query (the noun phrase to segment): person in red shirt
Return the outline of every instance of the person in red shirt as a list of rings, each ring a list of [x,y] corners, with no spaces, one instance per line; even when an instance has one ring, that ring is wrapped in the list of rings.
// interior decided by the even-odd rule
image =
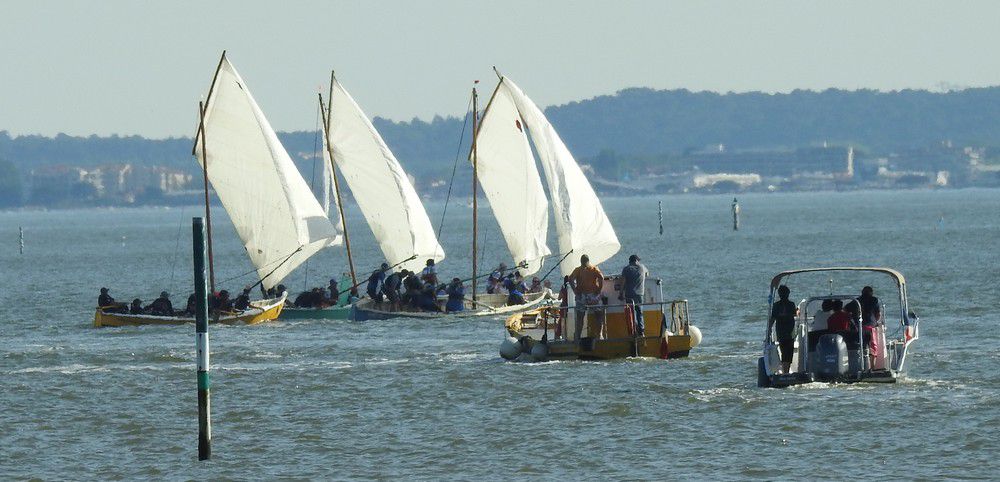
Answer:
[[[851,315],[843,310],[844,305],[842,300],[837,299],[833,301],[833,311],[827,320],[827,327],[829,331],[833,333],[850,331],[849,330],[851,319]]]

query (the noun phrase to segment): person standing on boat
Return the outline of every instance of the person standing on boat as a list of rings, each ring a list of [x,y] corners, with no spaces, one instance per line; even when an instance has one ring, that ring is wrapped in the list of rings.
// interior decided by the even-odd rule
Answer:
[[[790,290],[787,286],[781,285],[778,289],[779,300],[772,305],[772,310],[769,322],[769,331],[773,325],[778,344],[782,366],[782,373],[787,374],[789,372],[793,355],[795,334],[795,319],[798,310],[794,302],[789,300]]]
[[[580,341],[582,332],[584,318],[589,308],[600,306],[601,301],[600,297],[603,287],[604,274],[596,267],[590,264],[589,256],[585,254],[581,256],[581,263],[569,276],[569,285],[576,293],[575,333],[575,339]],[[603,330],[604,320],[604,311],[597,309],[594,326],[589,328],[587,333],[596,333],[598,337]]]
[[[865,335],[868,339],[870,368],[874,368],[876,359],[879,354],[880,345],[877,335],[877,327],[881,319],[881,304],[879,299],[874,296],[874,289],[870,286],[865,286],[862,290],[861,296],[857,300],[860,306],[862,325]]]
[[[370,299],[380,304],[383,300],[382,290],[385,278],[386,277],[385,272],[389,270],[389,265],[386,263],[382,263],[380,269],[374,270],[368,280],[367,289],[367,293]]]
[[[448,298],[446,305],[447,312],[459,312],[464,310],[465,288],[460,278],[455,277],[447,287],[446,291]]]
[[[436,272],[435,261],[432,259],[428,259],[426,262],[426,267],[422,271],[421,275],[421,279],[425,284],[429,284],[434,286],[438,286],[438,277]]]
[[[629,264],[622,270],[621,277],[623,281],[620,297],[626,304],[631,304],[634,315],[637,336],[644,336],[644,323],[642,309],[644,291],[644,282],[649,273],[646,267],[640,263],[641,259],[638,255],[632,254],[629,258]]]

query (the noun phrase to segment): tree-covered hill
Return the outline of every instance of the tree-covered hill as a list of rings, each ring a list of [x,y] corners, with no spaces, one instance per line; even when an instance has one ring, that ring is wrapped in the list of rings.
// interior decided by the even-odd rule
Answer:
[[[824,141],[862,145],[875,154],[909,146],[924,146],[948,139],[959,145],[1000,146],[1000,86],[939,93],[915,90],[889,92],[829,90],[818,92],[801,90],[783,94],[694,92],[683,90],[624,89],[619,93],[547,108],[546,113],[577,158],[590,159],[609,149],[628,158],[675,154],[719,143],[733,149],[765,149],[814,145]],[[12,136],[0,130],[0,158],[7,159],[23,172],[38,166],[54,164],[95,165],[126,162],[161,165],[194,171],[190,138],[148,139],[138,136],[74,137],[61,134],[53,138],[38,136]],[[467,149],[470,135],[465,119],[436,117],[429,122],[417,119],[400,123],[376,117],[373,122],[405,167],[416,176],[439,176],[449,173],[457,153]],[[308,170],[308,159],[316,151],[318,138],[316,132],[292,132],[279,135],[290,153]],[[458,145],[464,125],[466,129],[462,149]]]

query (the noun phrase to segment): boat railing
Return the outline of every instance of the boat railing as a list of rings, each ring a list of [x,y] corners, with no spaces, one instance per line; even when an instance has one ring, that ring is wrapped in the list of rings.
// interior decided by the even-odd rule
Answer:
[[[552,305],[548,306],[539,313],[536,326],[543,327],[547,332],[550,322],[554,321],[557,326],[556,337],[562,339],[569,339],[570,334],[575,334],[575,313],[580,312],[584,313],[582,333],[587,333],[591,324],[595,322],[603,322],[605,331],[607,319],[608,310],[630,307],[639,307],[645,313],[658,311],[663,315],[659,320],[662,327],[668,327],[669,332],[676,335],[688,335],[691,323],[687,300],[682,299],[668,301],[635,303],[564,306]],[[647,335],[653,335],[649,331],[649,318],[646,314]]]

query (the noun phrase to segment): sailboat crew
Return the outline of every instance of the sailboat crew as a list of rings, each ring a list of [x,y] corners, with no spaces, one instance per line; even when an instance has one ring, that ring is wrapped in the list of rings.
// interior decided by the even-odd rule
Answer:
[[[629,258],[629,264],[622,270],[621,277],[623,281],[620,297],[626,304],[631,304],[634,315],[637,336],[644,336],[644,323],[642,309],[645,279],[649,274],[647,268],[640,263],[639,255],[633,254]]]
[[[464,309],[465,288],[460,278],[457,277],[452,279],[451,283],[447,286],[446,291],[448,298],[446,305],[446,310],[449,312],[456,312],[463,311]]]
[[[421,279],[424,283],[436,286],[438,285],[438,277],[436,271],[435,263],[434,259],[428,259],[426,262],[426,267],[422,271],[421,275]]]
[[[376,302],[380,303],[384,300],[382,290],[386,276],[385,272],[389,270],[389,265],[386,263],[382,263],[380,269],[374,270],[368,280],[367,289],[367,293],[369,297]]]
[[[491,272],[487,280],[487,286],[486,290],[488,294],[493,294],[497,292],[497,288],[502,284],[507,267],[504,263],[500,263],[497,269]]]

